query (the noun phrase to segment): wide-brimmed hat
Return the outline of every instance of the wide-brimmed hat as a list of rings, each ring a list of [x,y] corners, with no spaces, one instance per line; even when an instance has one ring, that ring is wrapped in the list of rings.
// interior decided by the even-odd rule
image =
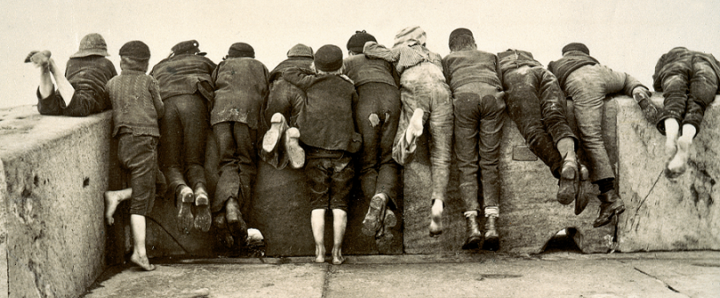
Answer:
[[[104,39],[100,34],[96,33],[90,33],[83,37],[80,43],[79,47],[79,51],[70,56],[70,58],[74,58],[85,57],[94,55],[107,56],[111,56],[107,51],[107,47],[106,43]]]

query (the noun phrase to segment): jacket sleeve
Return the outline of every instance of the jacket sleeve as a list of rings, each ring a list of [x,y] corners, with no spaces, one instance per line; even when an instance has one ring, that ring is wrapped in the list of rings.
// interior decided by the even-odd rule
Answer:
[[[376,42],[369,41],[364,45],[363,52],[367,58],[371,58],[378,59],[382,59],[391,63],[395,63],[399,60],[400,52],[395,50],[389,49],[384,46],[379,44]]]
[[[494,55],[495,61],[495,70],[498,77],[498,79],[500,82],[500,88],[503,88],[504,84],[503,83],[503,76],[502,74],[500,61],[498,56],[496,55]]]
[[[312,85],[315,80],[315,76],[309,70],[305,70],[297,67],[293,67],[286,69],[283,73],[283,78],[290,83],[298,87],[304,91]]]
[[[160,119],[164,116],[165,112],[164,104],[159,93],[159,86],[158,81],[151,77],[150,76],[151,82],[149,86],[149,92],[150,92],[157,115],[158,119]]]
[[[662,82],[660,76],[660,72],[665,64],[666,56],[668,54],[663,54],[659,60],[658,61],[655,67],[655,71],[653,75],[653,87],[655,91],[662,92]]]

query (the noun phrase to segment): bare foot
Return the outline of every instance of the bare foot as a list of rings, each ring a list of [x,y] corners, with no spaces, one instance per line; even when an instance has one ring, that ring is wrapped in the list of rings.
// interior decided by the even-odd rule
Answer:
[[[673,178],[677,177],[681,175],[685,172],[686,168],[687,161],[689,154],[690,145],[692,144],[692,139],[684,138],[680,137],[677,142],[677,146],[678,150],[668,164],[667,169],[669,173],[667,173],[669,177]]]
[[[115,211],[121,200],[119,196],[116,192],[112,191],[107,191],[104,193],[105,203],[105,216],[109,226],[114,224],[114,220],[113,216]]]
[[[141,257],[135,254],[132,254],[130,261],[139,266],[144,270],[147,271],[151,271],[156,269],[155,265],[150,264],[148,259],[145,255]]]
[[[665,153],[668,158],[670,158],[674,156],[677,151],[676,139],[672,137],[668,137],[666,138],[665,147]]]
[[[325,261],[325,250],[324,246],[320,246],[316,245],[316,257],[314,261],[316,263],[324,263]]]
[[[439,200],[435,200],[431,209],[431,221],[429,229],[429,235],[432,237],[438,236],[443,233],[442,220],[442,215],[444,207],[443,202]]]
[[[275,113],[271,119],[271,127],[266,133],[263,138],[262,150],[269,153],[275,150],[280,141],[281,137],[283,133],[286,128],[284,116],[279,113]]]
[[[342,255],[341,248],[333,248],[332,253],[332,264],[337,265],[344,263],[345,259]]]

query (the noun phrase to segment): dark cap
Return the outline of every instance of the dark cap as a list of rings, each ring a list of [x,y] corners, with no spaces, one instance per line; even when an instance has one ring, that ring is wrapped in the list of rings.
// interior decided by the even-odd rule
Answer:
[[[338,47],[334,45],[323,45],[315,54],[314,61],[315,69],[327,72],[331,72],[336,71],[342,67],[343,63],[343,55],[342,50]]]
[[[347,49],[355,53],[362,53],[365,43],[369,41],[377,41],[373,35],[369,34],[364,30],[360,31],[356,31],[356,33],[349,38],[347,45]]]
[[[106,56],[110,56],[107,51],[107,47],[106,43],[104,39],[100,34],[96,33],[90,33],[83,37],[80,43],[79,47],[79,51],[70,56],[70,58],[74,58],[85,57],[95,55]]]
[[[228,57],[244,57],[255,58],[255,55],[253,47],[246,43],[240,42],[232,44],[228,51]]]
[[[314,58],[314,56],[312,48],[303,44],[299,43],[292,47],[287,53],[287,57],[303,57]]]
[[[141,41],[136,40],[125,43],[120,49],[118,54],[122,57],[129,57],[134,59],[143,60],[148,60],[151,56],[149,48],[145,43]]]
[[[171,50],[175,55],[186,54],[195,54],[203,56],[207,54],[206,53],[199,50],[199,43],[195,40],[187,40],[189,41],[184,41],[177,44],[171,48]]]
[[[568,44],[562,48],[562,54],[565,54],[566,52],[573,51],[579,51],[589,55],[589,50],[585,44],[581,43],[570,43]]]

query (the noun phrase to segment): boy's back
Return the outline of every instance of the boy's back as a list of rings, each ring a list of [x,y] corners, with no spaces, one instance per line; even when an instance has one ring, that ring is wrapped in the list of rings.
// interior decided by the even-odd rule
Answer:
[[[121,128],[128,130],[134,134],[143,135],[148,135],[158,137],[160,136],[157,120],[162,117],[163,111],[158,111],[156,107],[162,105],[158,89],[159,89],[157,81],[143,72],[135,70],[123,70],[121,74],[111,79],[107,84],[107,89],[113,108],[113,121],[114,125],[113,136],[117,135]]]
[[[213,80],[216,88],[214,102],[211,117],[211,123],[212,125],[222,122],[230,121],[246,123],[253,129],[257,129],[260,110],[268,94],[268,80],[269,74],[265,65],[256,59],[244,57],[229,58],[218,65],[213,74]]]

